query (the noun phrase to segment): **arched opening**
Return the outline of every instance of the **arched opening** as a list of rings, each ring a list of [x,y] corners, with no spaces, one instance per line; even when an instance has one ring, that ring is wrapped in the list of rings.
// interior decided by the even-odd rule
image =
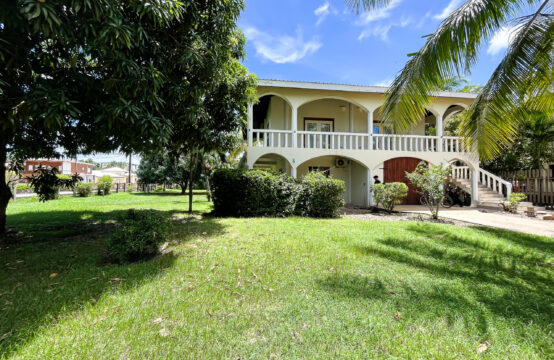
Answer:
[[[256,169],[269,171],[285,173],[291,176],[291,166],[288,160],[284,157],[280,155],[276,154],[264,154],[256,160],[253,165],[253,169]]]
[[[456,104],[449,106],[443,116],[443,120],[444,134],[447,136],[457,136],[457,131],[460,122],[458,117],[456,115],[460,114],[461,112],[465,110],[464,106]]]
[[[422,119],[416,124],[412,126],[408,132],[402,133],[398,133],[401,134],[421,135],[436,136],[436,117],[435,113],[431,110],[426,110],[426,111]],[[373,134],[394,134],[392,127],[385,124],[381,112],[382,107],[376,108],[373,113]]]
[[[350,158],[338,156],[321,156],[306,161],[297,166],[297,173],[299,178],[311,172],[321,172],[325,175],[345,182],[346,190],[344,195],[344,199],[347,204],[356,206],[365,207],[369,206],[369,195],[368,190],[369,178],[368,180],[369,172],[367,167],[361,163]]]
[[[278,95],[270,94],[260,96],[258,103],[254,104],[253,109],[253,129],[260,129],[291,130],[291,120],[292,108],[287,99],[284,98]]]
[[[420,205],[420,195],[418,192],[416,187],[407,179],[406,172],[413,172],[419,163],[423,161],[422,159],[410,157],[398,157],[387,160],[383,163],[382,174],[383,183],[400,182],[405,183],[408,187],[408,195],[403,201],[403,205]]]

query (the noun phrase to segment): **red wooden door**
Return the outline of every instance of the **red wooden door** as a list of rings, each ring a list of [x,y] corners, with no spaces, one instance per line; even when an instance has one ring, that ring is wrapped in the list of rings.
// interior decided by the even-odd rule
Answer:
[[[422,160],[420,159],[408,157],[402,157],[389,160],[384,163],[384,183],[395,182],[404,182],[408,187],[408,196],[403,200],[403,205],[420,205],[420,196],[417,192],[416,189],[406,177],[404,173],[414,171],[417,166]]]

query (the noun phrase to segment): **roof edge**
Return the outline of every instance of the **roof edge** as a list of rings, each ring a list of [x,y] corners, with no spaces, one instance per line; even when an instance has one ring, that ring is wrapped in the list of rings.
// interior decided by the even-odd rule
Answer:
[[[278,87],[317,90],[326,90],[337,91],[354,92],[375,93],[382,94],[386,93],[389,87],[379,86],[371,86],[355,85],[331,83],[310,82],[281,80],[265,79],[258,79],[258,86],[269,87]],[[441,91],[432,93],[433,97],[463,98],[474,99],[479,95],[475,93],[451,91]]]

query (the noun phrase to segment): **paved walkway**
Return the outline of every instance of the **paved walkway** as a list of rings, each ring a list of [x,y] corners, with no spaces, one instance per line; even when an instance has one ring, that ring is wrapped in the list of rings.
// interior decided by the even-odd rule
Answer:
[[[440,209],[439,217],[482,225],[516,231],[529,234],[554,237],[554,221],[542,220],[534,218],[529,218],[522,215],[511,214],[489,210],[484,210],[473,208],[464,208],[455,207],[448,209]],[[428,209],[422,206],[396,206],[395,210],[404,212],[417,213],[429,213]]]

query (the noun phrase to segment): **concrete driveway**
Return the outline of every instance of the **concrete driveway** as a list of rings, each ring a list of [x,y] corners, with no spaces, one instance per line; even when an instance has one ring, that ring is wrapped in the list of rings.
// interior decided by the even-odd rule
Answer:
[[[440,209],[439,217],[471,223],[478,225],[482,225],[530,234],[550,237],[554,238],[554,221],[542,220],[535,218],[530,218],[520,214],[512,214],[491,210],[487,210],[465,207],[455,207],[448,209]],[[422,206],[410,205],[403,205],[395,207],[397,211],[413,213],[429,213],[428,209]]]

